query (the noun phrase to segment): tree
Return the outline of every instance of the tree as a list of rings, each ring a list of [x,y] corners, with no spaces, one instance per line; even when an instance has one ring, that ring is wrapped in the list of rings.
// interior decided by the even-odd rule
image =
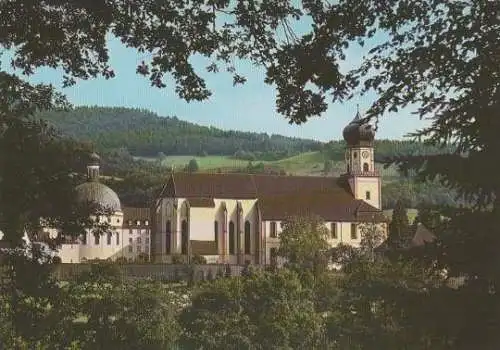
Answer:
[[[198,164],[196,159],[192,158],[194,159],[191,159],[186,167],[186,170],[189,172],[197,172],[199,168]]]
[[[311,215],[307,216],[292,216],[283,221],[283,228],[280,234],[280,246],[277,254],[286,260],[286,266],[298,271],[305,269],[316,274],[325,269],[328,262],[328,250],[329,246],[327,241],[328,231],[322,219],[316,216]]]
[[[274,273],[266,272],[255,272],[247,277],[220,279],[208,283],[193,295],[192,305],[185,309],[180,317],[180,322],[184,330],[182,344],[188,348],[233,349],[282,349],[315,348],[321,340],[322,330],[321,316],[315,312],[311,291],[300,280],[297,273],[284,269]]]
[[[389,225],[389,229],[388,240],[389,246],[395,249],[407,248],[411,240],[411,235],[408,217],[407,211],[402,202],[398,202],[392,214],[392,219]]]

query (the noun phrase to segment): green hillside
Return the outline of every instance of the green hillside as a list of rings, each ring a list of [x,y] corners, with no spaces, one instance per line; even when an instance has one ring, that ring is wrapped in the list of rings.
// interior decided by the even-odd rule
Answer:
[[[296,175],[324,175],[324,163],[327,159],[327,155],[324,152],[316,151],[306,152],[293,156],[274,161],[253,161],[252,164],[262,163],[267,166],[278,169],[283,169],[286,173]],[[248,165],[250,161],[238,159],[228,156],[207,156],[203,157],[197,156],[167,156],[162,158],[152,158],[136,157],[136,159],[155,161],[161,161],[162,165],[169,169],[173,167],[179,170],[188,164],[191,159],[196,159],[199,167],[199,171],[211,171],[219,169],[245,169]],[[385,181],[390,181],[395,178],[399,178],[399,174],[394,165],[385,170],[382,164],[376,163],[376,167]],[[328,173],[331,175],[338,175],[345,172],[345,161],[332,161],[332,170]]]
[[[226,131],[212,127],[206,127],[183,121],[175,117],[161,117],[150,111],[126,108],[79,107],[69,111],[49,111],[41,113],[37,116],[44,119],[61,131],[65,135],[80,140],[90,141],[100,150],[123,148],[134,156],[155,157],[161,153],[168,155],[233,155],[239,151],[251,152],[269,160],[277,159],[307,151],[321,150],[322,145],[319,141],[287,137],[279,135],[237,131]]]

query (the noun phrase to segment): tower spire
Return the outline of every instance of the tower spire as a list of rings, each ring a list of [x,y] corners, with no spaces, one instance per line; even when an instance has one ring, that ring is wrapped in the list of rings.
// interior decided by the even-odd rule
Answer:
[[[359,104],[356,105],[357,110],[354,120],[357,121],[355,120],[360,120],[361,118],[360,110],[359,108]]]

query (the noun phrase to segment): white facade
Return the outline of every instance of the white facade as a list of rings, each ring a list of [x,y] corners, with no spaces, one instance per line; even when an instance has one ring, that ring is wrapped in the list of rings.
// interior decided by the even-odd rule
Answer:
[[[61,263],[80,263],[95,259],[106,260],[126,259],[128,261],[135,261],[139,259],[141,254],[146,255],[149,260],[151,246],[149,220],[129,220],[130,222],[123,222],[123,213],[117,212],[114,216],[101,218],[101,221],[110,220],[110,228],[109,232],[102,235],[95,235],[91,230],[87,230],[86,234],[68,243],[63,243],[58,247],[55,255],[61,258]],[[53,230],[44,230],[49,233],[51,238],[55,238],[58,233]]]

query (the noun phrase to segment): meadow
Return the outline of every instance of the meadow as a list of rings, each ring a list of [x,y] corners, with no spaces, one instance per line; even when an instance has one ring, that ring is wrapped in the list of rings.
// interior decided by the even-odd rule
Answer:
[[[306,152],[290,157],[274,161],[262,161],[258,160],[251,162],[254,164],[262,163],[268,166],[284,169],[289,174],[295,175],[318,176],[323,175],[324,164],[326,159],[324,154],[318,151]],[[161,164],[168,168],[182,169],[192,158],[196,159],[199,167],[199,171],[214,171],[218,169],[241,169],[246,167],[250,163],[246,160],[235,159],[230,156],[224,156],[214,155],[202,156],[180,155],[178,156],[167,156],[162,159]],[[382,164],[377,163],[376,168],[378,169],[385,181],[389,181],[400,176],[394,166],[384,169]],[[335,176],[339,175],[345,171],[345,161],[333,161],[330,174]],[[159,158],[136,157],[139,159],[158,162]]]

